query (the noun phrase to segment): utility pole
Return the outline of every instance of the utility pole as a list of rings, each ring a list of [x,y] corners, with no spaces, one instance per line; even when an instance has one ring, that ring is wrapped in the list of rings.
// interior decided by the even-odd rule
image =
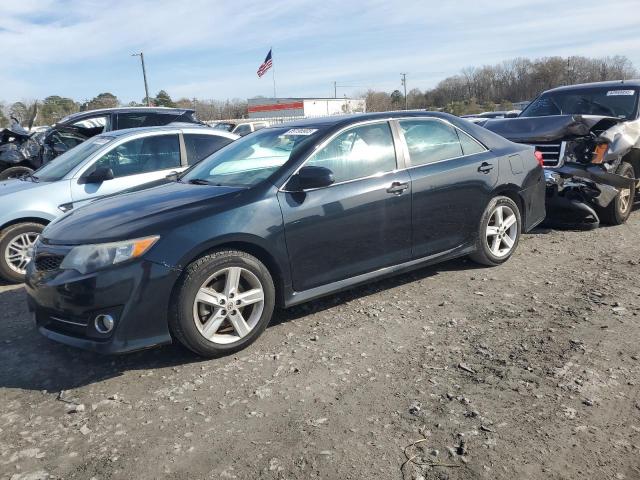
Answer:
[[[405,106],[405,110],[408,110],[407,90],[406,79],[406,73],[402,73],[400,74],[402,78],[401,81],[404,88],[404,94]]]
[[[146,102],[148,107],[150,107],[150,100],[148,88],[146,72],[144,60],[143,52],[139,52],[141,53],[135,53],[130,55],[133,56],[138,56],[141,58],[141,62],[143,75],[145,90],[145,96]]]
[[[334,88],[334,98],[337,98],[337,81],[335,81],[333,82]]]

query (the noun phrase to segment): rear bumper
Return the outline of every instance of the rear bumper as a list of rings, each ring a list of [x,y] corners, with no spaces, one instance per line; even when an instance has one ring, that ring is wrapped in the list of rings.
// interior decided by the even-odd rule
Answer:
[[[546,214],[546,203],[545,199],[546,193],[545,176],[542,168],[538,168],[534,174],[538,176],[531,182],[526,182],[529,186],[521,190],[520,194],[523,200],[524,206],[523,232],[528,232],[544,221]]]
[[[28,269],[25,285],[29,309],[34,315],[37,327],[41,334],[53,340],[72,346],[107,354],[130,352],[172,342],[168,327],[168,312],[171,292],[180,272],[153,262],[143,260],[85,275],[73,271],[35,272],[32,261]],[[108,333],[102,333],[96,328],[95,317],[101,314],[108,314],[115,319],[115,327]]]

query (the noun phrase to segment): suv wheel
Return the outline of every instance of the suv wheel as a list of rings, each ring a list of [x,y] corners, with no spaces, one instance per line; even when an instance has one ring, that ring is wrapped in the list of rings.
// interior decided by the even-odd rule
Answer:
[[[34,172],[34,170],[28,167],[20,166],[15,167],[11,167],[4,170],[0,172],[0,180],[4,180],[20,178],[24,175],[29,174]]]
[[[636,186],[635,183],[628,189],[621,189],[617,197],[605,208],[598,209],[598,213],[603,223],[610,225],[620,225],[626,222],[629,217],[632,210],[635,199]],[[629,178],[635,178],[635,172],[633,166],[626,162],[622,162],[616,170],[616,174]]]
[[[8,227],[0,233],[0,276],[7,281],[14,283],[19,283],[24,281],[27,263],[30,261],[31,249],[45,226],[37,223],[20,223]]]
[[[248,346],[260,336],[270,322],[273,313],[275,301],[275,291],[272,278],[266,267],[256,258],[244,252],[238,251],[219,251],[203,257],[188,266],[176,289],[169,322],[172,334],[180,343],[197,354],[206,357],[215,357],[235,352]]]
[[[490,201],[483,214],[480,223],[476,251],[469,257],[474,261],[482,265],[495,266],[505,262],[514,252],[518,244],[521,232],[521,215],[518,207],[514,201],[504,196],[497,196]]]

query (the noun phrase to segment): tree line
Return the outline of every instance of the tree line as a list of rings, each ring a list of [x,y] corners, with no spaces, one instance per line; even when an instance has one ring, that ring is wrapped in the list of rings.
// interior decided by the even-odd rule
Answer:
[[[84,102],[78,102],[71,98],[55,95],[49,96],[40,101],[36,100],[23,100],[8,105],[0,101],[0,127],[8,126],[13,120],[26,127],[35,115],[34,125],[52,125],[66,116],[76,112],[106,108],[113,108],[121,106],[147,106],[147,99],[143,98],[140,102],[130,102],[124,105],[113,93],[105,92],[98,95],[92,99]],[[160,90],[156,96],[149,98],[149,103],[153,106],[183,108],[196,110],[196,115],[200,120],[205,121],[233,118],[241,118],[247,115],[247,101],[236,98],[224,101],[211,99],[195,99],[181,98],[174,101],[166,91]]]
[[[409,109],[425,109],[446,111],[457,115],[499,109],[510,109],[514,102],[528,101],[533,99],[545,90],[559,86],[600,81],[638,78],[638,72],[628,57],[620,56],[597,58],[590,58],[578,56],[564,57],[555,56],[535,59],[519,58],[508,60],[498,64],[464,68],[459,74],[446,78],[438,83],[434,88],[423,91],[418,88],[410,90],[407,94],[406,102]],[[383,111],[405,108],[405,97],[398,89],[390,93],[370,90],[363,95],[367,101],[367,111]]]
[[[443,79],[434,88],[423,90],[415,88],[407,92],[406,105],[408,109],[424,109],[444,111],[458,115],[499,109],[510,110],[514,102],[531,100],[543,91],[557,86],[599,81],[638,78],[638,72],[630,60],[624,56],[593,58],[578,56],[563,57],[555,56],[534,59],[516,58],[493,65],[463,68],[459,74]],[[8,125],[13,117],[23,125],[27,125],[37,105],[37,116],[34,125],[50,125],[70,114],[80,111],[121,106],[120,100],[113,93],[106,92],[84,102],[78,102],[70,98],[55,95],[46,97],[41,101],[22,101],[7,105],[0,102],[0,127]],[[174,101],[165,90],[160,90],[155,97],[148,99],[152,105],[195,109],[197,117],[203,121],[247,117],[247,101],[239,98],[225,100],[180,98]],[[403,93],[398,90],[390,92],[370,90],[358,96],[366,99],[367,112],[405,109],[405,100]],[[130,101],[129,106],[146,106],[146,97],[139,103]]]

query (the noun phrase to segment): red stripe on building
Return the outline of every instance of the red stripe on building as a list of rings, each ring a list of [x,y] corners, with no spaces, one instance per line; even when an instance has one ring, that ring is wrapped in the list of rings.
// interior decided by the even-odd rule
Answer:
[[[248,112],[255,112],[276,111],[294,109],[303,109],[304,104],[301,100],[300,102],[285,103],[277,104],[260,105],[248,106]]]

